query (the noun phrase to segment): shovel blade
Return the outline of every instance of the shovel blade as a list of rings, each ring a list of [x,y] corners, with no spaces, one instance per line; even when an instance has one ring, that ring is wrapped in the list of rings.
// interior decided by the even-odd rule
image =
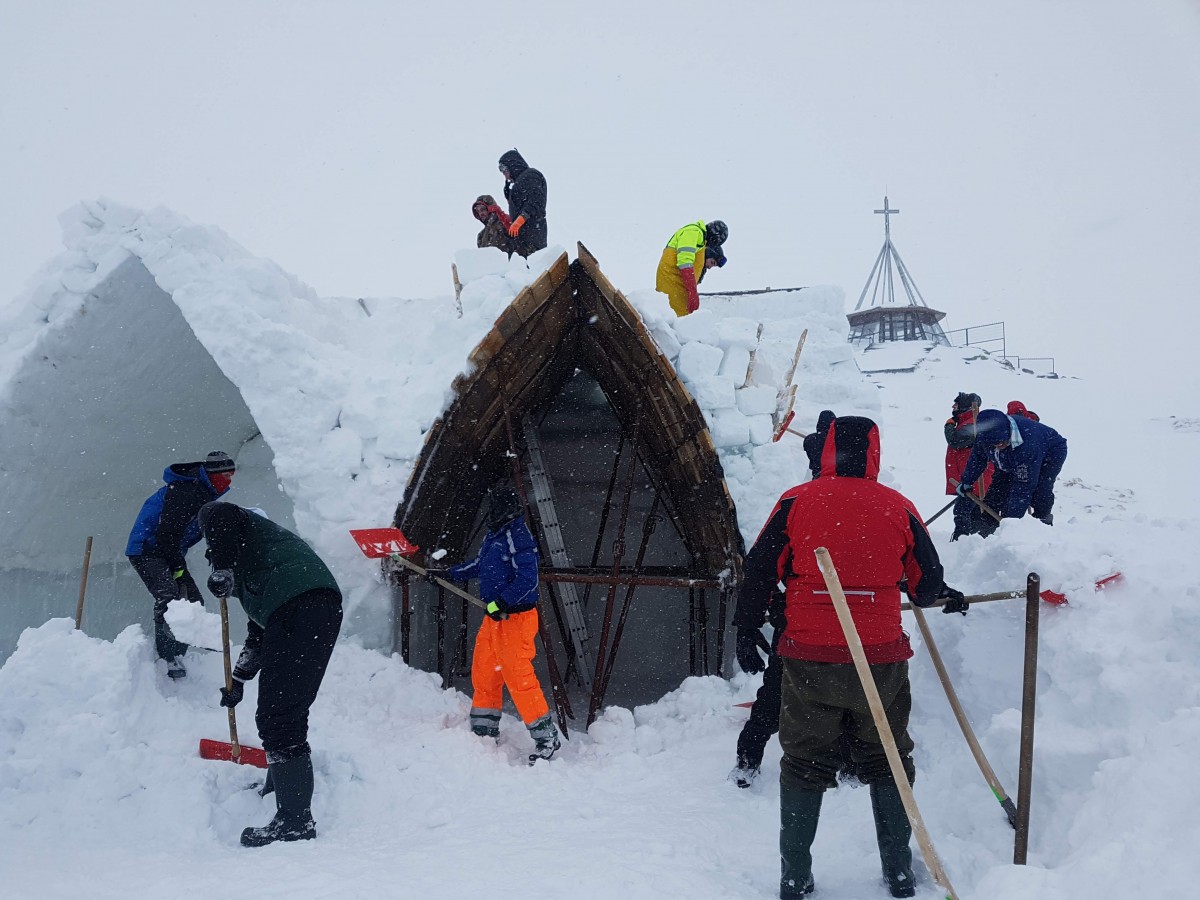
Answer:
[[[409,557],[418,551],[419,547],[408,540],[399,528],[350,529],[350,533],[362,552],[369,558],[384,558],[394,555]]]
[[[232,744],[227,742],[207,739],[200,739],[199,754],[202,759],[237,762],[241,764],[254,766],[266,769],[268,765],[264,749],[241,745],[239,758],[234,759]]]

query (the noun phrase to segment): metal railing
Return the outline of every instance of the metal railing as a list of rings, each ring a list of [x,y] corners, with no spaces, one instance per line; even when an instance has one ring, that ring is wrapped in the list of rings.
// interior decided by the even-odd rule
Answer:
[[[1007,359],[1006,344],[1005,322],[1001,321],[968,327],[944,332],[947,338],[953,346],[982,346],[998,343],[1000,355]],[[974,331],[977,335],[985,329],[993,329],[998,327],[1000,332],[999,337],[976,337],[973,341],[970,332]],[[964,334],[962,342],[955,341],[951,336],[960,333]]]

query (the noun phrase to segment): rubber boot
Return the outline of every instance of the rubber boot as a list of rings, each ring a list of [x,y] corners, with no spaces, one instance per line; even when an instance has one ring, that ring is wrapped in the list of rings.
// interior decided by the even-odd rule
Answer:
[[[549,760],[561,745],[557,729],[552,720],[548,713],[528,726],[530,735],[535,741],[535,749],[529,756],[528,761],[531,766],[541,759]]]
[[[311,802],[314,780],[310,754],[306,754],[285,761],[269,763],[269,776],[274,787],[278,809],[272,821],[262,828],[245,828],[241,836],[241,845],[248,847],[259,847],[278,841],[289,841],[308,840],[316,837],[315,825],[311,815]]]
[[[870,784],[870,792],[883,874],[892,896],[896,898],[910,898],[915,896],[915,881],[912,869],[912,853],[909,845],[912,830],[898,789],[893,781]]]
[[[800,790],[781,784],[781,824],[780,835],[781,879],[779,896],[785,900],[802,897],[812,893],[815,887],[812,871],[811,845],[815,837],[824,792]]]

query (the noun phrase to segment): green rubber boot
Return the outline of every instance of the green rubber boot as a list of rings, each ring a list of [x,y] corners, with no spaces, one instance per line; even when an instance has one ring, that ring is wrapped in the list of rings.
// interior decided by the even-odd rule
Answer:
[[[812,893],[815,887],[812,871],[811,845],[815,837],[824,792],[800,790],[781,784],[781,828],[780,833],[781,879],[779,896],[785,900],[803,897]]]

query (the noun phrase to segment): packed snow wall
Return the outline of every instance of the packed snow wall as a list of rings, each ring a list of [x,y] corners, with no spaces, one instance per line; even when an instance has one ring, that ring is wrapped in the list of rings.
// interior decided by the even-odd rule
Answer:
[[[89,634],[110,638],[132,622],[150,623],[151,598],[123,555],[127,536],[143,500],[160,486],[162,471],[169,463],[202,458],[208,450],[223,449],[240,464],[231,498],[269,509],[279,520],[291,523],[291,504],[277,489],[271,454],[239,392],[192,333],[180,311],[136,257],[129,256],[86,294],[86,303],[59,327],[46,329],[13,374],[0,409],[0,496],[3,500],[3,526],[0,537],[0,659],[12,651],[20,629],[75,612],[87,535],[94,537],[83,624]],[[190,561],[197,574],[207,570],[198,549]]]

